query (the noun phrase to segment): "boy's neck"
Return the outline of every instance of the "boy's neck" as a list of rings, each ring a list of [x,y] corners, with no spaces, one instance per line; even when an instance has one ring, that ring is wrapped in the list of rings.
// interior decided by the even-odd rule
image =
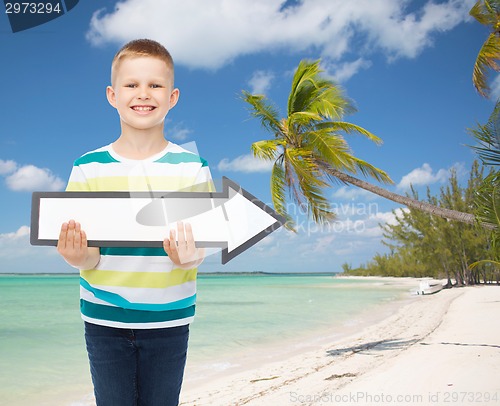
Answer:
[[[164,150],[169,142],[165,139],[162,131],[153,133],[138,131],[140,132],[123,132],[120,136],[112,145],[115,152],[124,158],[141,160],[148,158],[157,154]]]

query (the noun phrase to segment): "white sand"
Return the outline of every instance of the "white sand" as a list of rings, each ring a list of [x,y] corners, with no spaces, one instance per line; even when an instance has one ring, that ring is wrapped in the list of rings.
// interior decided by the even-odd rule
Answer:
[[[479,405],[500,404],[500,286],[457,288],[418,298],[378,324],[365,328],[352,336],[297,354],[296,351],[284,360],[271,362],[201,384],[189,385],[189,375],[181,396],[181,405],[197,406],[212,405],[217,406],[242,405],[261,406],[342,404],[347,405]]]

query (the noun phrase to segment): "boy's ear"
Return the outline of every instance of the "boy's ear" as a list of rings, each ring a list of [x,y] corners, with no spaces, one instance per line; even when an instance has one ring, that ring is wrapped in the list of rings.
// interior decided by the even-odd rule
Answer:
[[[179,89],[177,88],[175,88],[172,92],[170,96],[170,109],[172,109],[177,103],[179,99],[180,93]]]
[[[106,95],[107,99],[111,106],[112,106],[116,108],[116,96],[114,90],[111,86],[107,86],[106,91]]]

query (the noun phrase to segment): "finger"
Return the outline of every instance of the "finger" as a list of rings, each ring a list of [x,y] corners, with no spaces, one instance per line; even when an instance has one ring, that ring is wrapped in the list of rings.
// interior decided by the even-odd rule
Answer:
[[[168,241],[169,249],[167,253],[172,261],[172,262],[177,263],[179,258],[178,249],[175,238],[176,238],[175,230],[170,230],[170,237]]]
[[[186,246],[187,250],[190,255],[194,253],[196,249],[192,228],[191,224],[187,223],[185,225],[186,242]]]
[[[57,245],[58,250],[64,250],[66,247],[66,242],[68,226],[68,223],[64,223],[61,225],[61,229]]]
[[[192,227],[190,223],[186,223],[185,226],[185,230],[186,242],[190,243],[193,242],[194,244],[194,239],[192,229]]]
[[[185,247],[186,245],[186,240],[184,228],[184,224],[182,222],[178,222],[177,224],[178,240],[178,245],[181,247]]]
[[[172,252],[170,244],[170,240],[167,238],[165,238],[163,242],[163,246],[164,250],[169,258],[172,259]]]
[[[74,246],[74,240],[75,228],[75,224],[74,220],[70,220],[69,224],[68,225],[68,230],[66,240],[66,247],[73,248]]]
[[[174,245],[176,245],[171,243],[172,239],[172,231],[169,232],[169,237],[166,237],[163,242],[164,249],[168,250],[167,254],[168,253],[172,251],[172,246]]]
[[[88,242],[86,234],[84,230],[82,230],[81,233],[81,244],[82,248],[86,248],[88,246]]]
[[[81,249],[81,227],[80,223],[76,222],[75,224],[74,243],[74,247],[78,249]]]
[[[170,230],[170,237],[169,239],[170,247],[172,251],[177,251],[176,234],[175,230]]]

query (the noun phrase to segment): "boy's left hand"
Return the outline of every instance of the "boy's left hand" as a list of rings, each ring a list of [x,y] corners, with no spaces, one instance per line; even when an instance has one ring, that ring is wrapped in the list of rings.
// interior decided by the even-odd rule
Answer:
[[[176,243],[176,234],[175,230],[170,230],[170,238],[166,238],[163,243],[164,249],[172,262],[178,267],[184,269],[191,269],[197,267],[204,260],[204,249],[196,248],[191,226],[188,222],[184,225],[182,222],[177,222],[177,233],[178,237]]]

